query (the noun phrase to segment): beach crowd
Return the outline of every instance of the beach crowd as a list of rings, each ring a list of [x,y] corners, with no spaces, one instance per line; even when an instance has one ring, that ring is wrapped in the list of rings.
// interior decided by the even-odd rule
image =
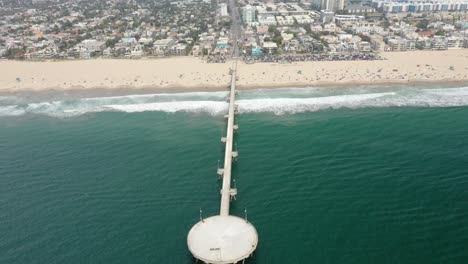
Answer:
[[[289,63],[294,62],[317,61],[345,61],[368,60],[383,60],[384,58],[376,54],[370,53],[357,53],[355,54],[337,54],[331,55],[327,54],[307,55],[271,55],[249,56],[245,56],[241,57],[241,61],[249,64],[259,62]],[[222,56],[211,56],[207,58],[207,63],[226,63],[226,57]]]

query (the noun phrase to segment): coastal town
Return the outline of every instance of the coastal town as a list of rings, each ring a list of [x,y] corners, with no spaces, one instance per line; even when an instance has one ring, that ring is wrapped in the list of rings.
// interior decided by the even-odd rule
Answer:
[[[232,17],[229,3],[225,0],[186,0],[182,1],[116,0],[99,1],[61,0],[0,1],[0,59],[29,60],[111,58],[131,58],[185,56],[202,57],[211,62],[223,62],[232,55],[233,40],[231,36]],[[380,59],[380,55],[388,52],[422,50],[443,50],[468,48],[468,0],[428,0],[424,1],[410,0],[353,0],[271,1],[239,0],[234,8],[238,8],[242,21],[242,34],[238,44],[242,58],[246,63],[281,61],[331,60]]]

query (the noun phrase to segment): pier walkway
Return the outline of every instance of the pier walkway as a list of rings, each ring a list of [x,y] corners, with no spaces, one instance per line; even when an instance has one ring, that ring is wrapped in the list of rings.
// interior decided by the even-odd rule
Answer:
[[[255,228],[248,220],[237,216],[230,215],[230,202],[237,194],[237,189],[231,188],[232,165],[233,159],[238,156],[237,150],[233,152],[234,132],[239,127],[235,124],[235,116],[237,109],[235,98],[236,94],[237,61],[234,61],[231,71],[231,80],[229,96],[229,106],[227,116],[227,126],[226,137],[220,138],[225,144],[224,168],[218,168],[217,172],[222,178],[222,182],[220,210],[220,214],[203,219],[200,211],[200,221],[193,226],[189,232],[187,239],[188,247],[195,258],[206,263],[223,264],[243,262],[253,253],[257,246],[258,242],[258,235]]]
[[[226,216],[229,215],[229,211],[230,205],[231,195],[233,196],[237,194],[237,189],[231,189],[232,162],[232,158],[238,155],[237,151],[233,153],[234,129],[234,122],[236,109],[235,98],[236,92],[237,62],[234,61],[232,71],[231,82],[229,100],[229,108],[227,118],[227,133],[226,137],[222,139],[223,143],[225,140],[225,151],[224,168],[218,172],[222,177],[223,181],[222,185],[221,194],[220,215]]]

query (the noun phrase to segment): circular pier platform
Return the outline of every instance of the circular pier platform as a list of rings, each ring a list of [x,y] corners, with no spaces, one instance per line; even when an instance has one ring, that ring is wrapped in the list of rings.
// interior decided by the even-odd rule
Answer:
[[[207,263],[214,264],[218,264],[237,263],[249,257],[257,247],[258,241],[258,235],[254,226],[249,222],[242,218],[233,215],[225,216],[218,215],[204,219],[193,226],[190,231],[187,238],[188,248],[195,258]]]

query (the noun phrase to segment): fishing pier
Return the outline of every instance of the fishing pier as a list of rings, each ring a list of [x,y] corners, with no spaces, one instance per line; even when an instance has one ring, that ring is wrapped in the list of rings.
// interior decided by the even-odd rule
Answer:
[[[236,96],[237,61],[234,61],[231,70],[231,77],[230,90],[228,99],[229,105],[227,116],[227,127],[226,136],[220,139],[225,144],[224,167],[218,169],[217,173],[222,179],[222,183],[220,209],[219,215],[203,218],[200,210],[200,221],[193,226],[189,232],[187,239],[188,248],[195,258],[206,263],[215,264],[244,263],[247,258],[252,255],[258,244],[258,235],[255,228],[247,219],[247,215],[243,218],[229,214],[230,204],[237,194],[237,188],[231,188],[232,177],[232,162],[238,155],[238,151],[233,151],[234,133],[239,127],[235,123],[235,114],[237,113]]]

